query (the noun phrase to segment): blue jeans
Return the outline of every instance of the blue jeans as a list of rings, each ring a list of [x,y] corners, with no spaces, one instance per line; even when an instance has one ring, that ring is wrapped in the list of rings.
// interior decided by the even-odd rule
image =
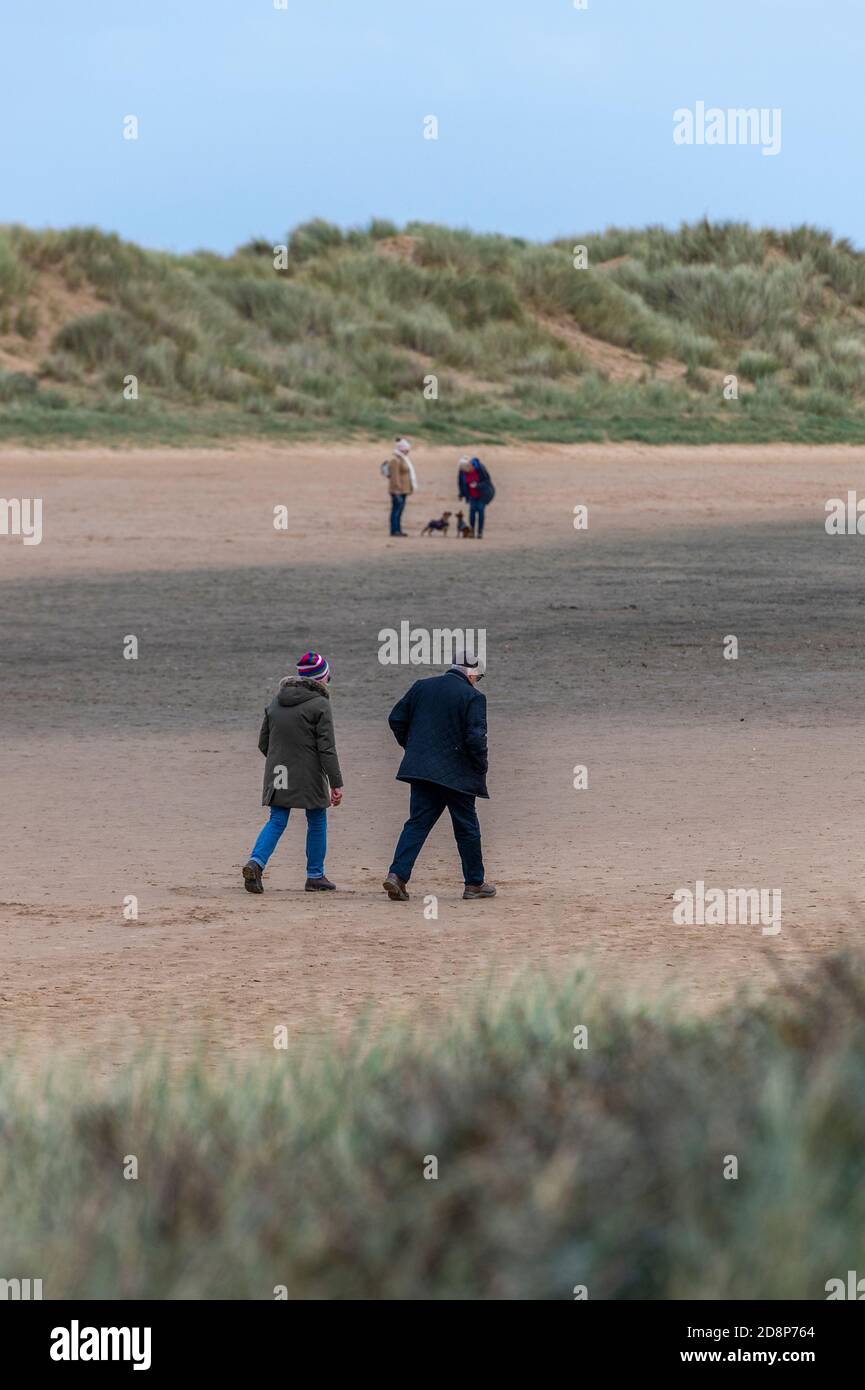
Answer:
[[[470,500],[469,519],[469,526],[474,533],[477,521],[477,535],[482,537],[484,528],[484,521],[486,502],[476,499]]]
[[[391,501],[390,526],[390,534],[395,535],[399,534],[401,530],[401,524],[403,511],[407,500],[407,494],[391,494]]]
[[[307,878],[323,878],[327,843],[327,808],[306,809],[307,830],[306,843]],[[271,805],[269,820],[262,829],[249,856],[264,868],[277,845],[288,823],[290,809]]]
[[[449,811],[462,865],[464,883],[478,886],[484,882],[484,868],[481,850],[481,833],[473,795],[427,781],[413,780],[411,784],[410,815],[401,833],[389,871],[408,883],[415,862],[429,833],[445,809]]]

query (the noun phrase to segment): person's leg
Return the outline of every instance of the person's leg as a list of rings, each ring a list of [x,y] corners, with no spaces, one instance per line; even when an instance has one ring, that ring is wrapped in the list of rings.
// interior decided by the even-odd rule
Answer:
[[[478,515],[479,502],[475,499],[472,499],[470,503],[469,516],[469,526],[474,536],[475,533],[476,519]]]
[[[452,822],[454,834],[460,855],[465,885],[481,885],[484,881],[484,869],[481,845],[481,832],[475,804],[475,797],[467,793],[455,791],[447,791],[447,803]]]
[[[428,835],[445,808],[446,800],[445,789],[429,782],[411,781],[410,816],[403,827],[389,872],[394,874],[404,882],[408,882],[418,855]]]
[[[269,820],[262,829],[256,841],[249,859],[256,862],[264,869],[287,825],[289,816],[289,809],[271,805]]]
[[[407,500],[407,494],[401,494],[398,498],[399,505],[397,515],[397,534],[401,534],[402,532],[403,515]]]
[[[397,494],[391,494],[390,531],[391,536],[398,534],[399,530],[400,506],[400,496]]]
[[[306,843],[307,879],[318,879],[324,877],[324,867],[327,845],[327,808],[306,809],[307,830]]]
[[[476,504],[477,508],[477,515],[478,523],[477,534],[478,538],[482,537],[484,529],[485,509],[486,503],[480,499]]]

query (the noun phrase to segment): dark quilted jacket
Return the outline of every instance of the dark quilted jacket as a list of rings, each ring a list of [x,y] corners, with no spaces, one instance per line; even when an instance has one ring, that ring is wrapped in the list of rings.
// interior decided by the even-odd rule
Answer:
[[[488,765],[486,711],[486,697],[477,690],[461,672],[451,672],[417,681],[396,705],[389,716],[389,723],[395,737],[405,753],[396,776],[399,781],[424,780],[482,797],[487,797],[486,776]]]

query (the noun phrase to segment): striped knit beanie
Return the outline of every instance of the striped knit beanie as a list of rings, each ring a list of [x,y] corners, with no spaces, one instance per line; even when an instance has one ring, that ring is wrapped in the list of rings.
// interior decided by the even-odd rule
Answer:
[[[297,674],[300,679],[309,679],[321,681],[328,681],[330,674],[329,666],[326,659],[318,653],[309,651],[297,663]]]

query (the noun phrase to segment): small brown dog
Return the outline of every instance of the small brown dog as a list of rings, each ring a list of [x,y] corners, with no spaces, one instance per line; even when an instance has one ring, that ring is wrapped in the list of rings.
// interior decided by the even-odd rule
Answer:
[[[473,531],[465,522],[464,513],[460,510],[457,514],[456,524],[457,528],[457,536],[460,538],[473,538]]]
[[[446,535],[448,532],[450,519],[452,515],[452,511],[445,511],[440,519],[434,519],[429,521],[426,527],[422,530],[421,535],[431,534],[434,532],[439,532]]]

